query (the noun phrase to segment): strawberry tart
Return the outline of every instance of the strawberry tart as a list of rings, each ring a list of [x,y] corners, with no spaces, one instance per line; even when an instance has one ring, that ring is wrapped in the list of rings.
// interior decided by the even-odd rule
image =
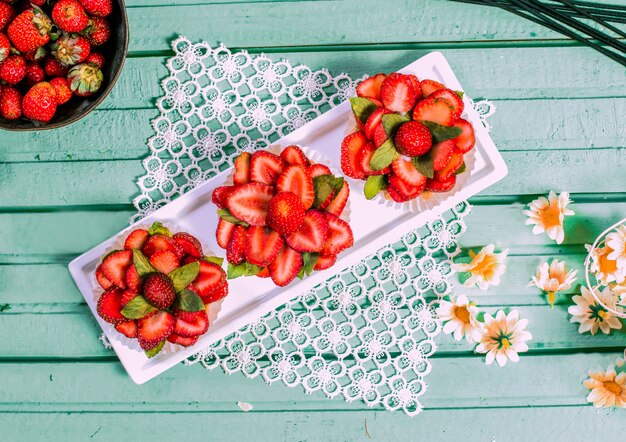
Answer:
[[[222,258],[203,256],[202,246],[197,238],[186,232],[171,233],[161,222],[155,222],[149,229],[134,229],[125,239],[122,250],[114,250],[104,256],[95,273],[96,280],[104,290],[97,300],[97,313],[105,321],[112,324],[118,332],[130,339],[136,339],[149,358],[159,353],[167,342],[186,347],[193,345],[208,330],[209,324],[207,305],[223,298],[228,294],[228,284],[225,273],[221,267]]]
[[[343,178],[334,176],[328,167],[319,163],[315,164],[298,146],[292,145],[275,154],[267,150],[261,150],[252,154],[244,152],[235,160],[232,184],[216,188],[212,195],[212,201],[218,208],[219,221],[216,233],[218,245],[226,250],[229,278],[254,275],[264,278],[270,277],[277,286],[285,286],[297,277],[304,278],[316,270],[324,270],[334,265],[338,254],[353,245],[353,232],[344,218],[350,189],[348,184]]]

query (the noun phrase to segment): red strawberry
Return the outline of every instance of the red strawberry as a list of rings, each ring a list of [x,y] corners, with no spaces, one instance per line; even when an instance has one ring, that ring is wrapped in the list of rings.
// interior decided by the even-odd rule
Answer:
[[[209,320],[205,309],[197,312],[192,312],[176,311],[176,318],[174,328],[174,333],[183,337],[192,338],[203,335],[208,330],[209,324]]]
[[[388,176],[389,182],[389,188],[391,188],[397,192],[403,197],[407,199],[412,199],[418,196],[423,190],[426,184],[426,181],[422,184],[418,186],[413,186],[405,182],[396,175],[392,174]]]
[[[49,122],[53,117],[56,112],[57,105],[56,100],[56,92],[53,86],[47,82],[40,82],[32,87],[25,95],[22,101],[22,108],[25,117],[34,121],[45,123]]]
[[[202,297],[209,295],[223,283],[226,281],[226,275],[221,267],[214,263],[211,263],[203,260],[199,260],[200,268],[197,278],[189,285],[189,288]]]
[[[224,280],[217,288],[205,295],[199,295],[205,304],[209,304],[215,302],[224,298],[228,295],[229,287],[227,282],[224,278]]]
[[[410,111],[414,106],[416,101],[416,97],[411,79],[407,75],[396,73],[392,73],[383,81],[381,88],[381,96],[384,107],[394,112],[404,113]]]
[[[234,265],[239,265],[245,261],[245,253],[247,246],[247,228],[239,225],[234,228],[234,230],[228,245],[226,255],[228,262]]]
[[[0,3],[0,31],[3,31],[6,27],[13,19],[15,15],[15,11],[11,5],[1,2]],[[2,60],[1,53],[0,55],[0,61]]]
[[[282,248],[284,243],[283,239],[278,232],[259,226],[253,226],[248,229],[246,242],[245,259],[250,263],[259,266],[264,267],[270,264],[276,257]]]
[[[312,205],[315,199],[315,191],[313,185],[312,179],[305,168],[299,165],[289,165],[283,172],[278,179],[276,186],[276,192],[291,192],[300,198],[306,210],[309,209]]]
[[[413,186],[420,187],[422,191],[426,183],[427,177],[419,173],[415,168],[411,161],[408,161],[402,158],[398,158],[392,163],[392,167],[393,173],[405,183],[408,185]]]
[[[443,170],[449,162],[453,152],[456,147],[454,140],[448,140],[434,145],[431,150],[430,155],[433,161],[433,170],[436,171]]]
[[[331,267],[335,264],[336,260],[336,255],[330,255],[326,256],[319,256],[314,268],[314,270],[323,270],[327,269]]]
[[[20,55],[9,55],[0,65],[0,80],[1,80],[10,85],[16,85],[26,77],[27,73],[27,67],[25,59]]]
[[[128,236],[125,241],[124,245],[124,249],[128,250],[137,249],[141,250],[147,239],[148,239],[149,235],[148,231],[144,229],[134,229]]]
[[[290,192],[282,192],[277,194],[270,200],[268,208],[267,221],[267,225],[282,235],[286,235],[298,231],[304,222],[305,212],[305,208],[299,197]]]
[[[379,108],[372,113],[368,118],[363,130],[364,134],[369,140],[373,140],[375,131],[378,126],[382,126],[382,115],[387,114],[393,113],[387,109],[383,108]]]
[[[389,194],[389,195],[394,201],[399,202],[404,202],[408,201],[408,198],[400,194],[394,187],[390,186],[388,186],[387,190]]]
[[[18,89],[5,85],[0,92],[0,116],[8,120],[16,120],[22,116],[22,96]]]
[[[191,256],[195,258],[201,258],[203,254],[202,246],[200,242],[197,238],[190,234],[185,232],[181,232],[174,234],[173,238],[182,248],[186,254]]]
[[[98,300],[97,307],[98,315],[104,320],[109,323],[116,324],[127,321],[127,320],[121,313],[122,306],[121,303],[121,298],[122,292],[117,288],[110,288],[103,293]]]
[[[464,109],[464,105],[463,101],[459,95],[455,92],[447,88],[438,90],[431,95],[431,98],[440,98],[448,100],[451,104],[453,109],[452,114],[454,120],[457,120],[461,115]]]
[[[252,225],[265,225],[269,203],[273,196],[273,188],[267,185],[255,182],[242,185],[233,190],[226,201],[226,206],[233,215],[240,220]]]
[[[220,208],[226,207],[226,201],[232,192],[236,187],[234,186],[222,186],[215,188],[212,194],[212,202]]]
[[[102,72],[95,64],[87,63],[83,63],[72,67],[68,73],[67,77],[70,84],[70,88],[75,95],[82,97],[90,96],[97,92],[100,88],[104,77]]]
[[[356,88],[356,92],[359,97],[370,98],[380,100],[381,96],[381,86],[387,77],[384,73],[379,73],[360,82]]]
[[[412,74],[407,74],[407,75],[411,81],[416,98],[416,100],[420,100],[422,97],[422,93],[420,79],[419,81],[418,77]]]
[[[269,269],[270,268],[266,267],[264,268],[256,274],[257,277],[264,278],[269,278],[270,276]]]
[[[184,347],[188,347],[193,345],[197,342],[198,338],[199,337],[184,337],[179,335],[175,333],[171,333],[168,337],[167,340],[172,343],[180,345]]]
[[[90,52],[90,54],[89,55],[85,61],[87,63],[93,64],[102,70],[104,67],[106,62],[106,58],[101,53],[95,52]]]
[[[131,320],[133,321],[127,321],[116,325],[115,328],[120,333],[129,338],[136,338],[137,334],[137,321]]]
[[[47,15],[38,7],[32,6],[21,13],[10,23],[7,29],[7,34],[16,49],[22,53],[32,51],[48,43],[50,39],[49,34],[52,24]]]
[[[1,63],[9,56],[11,48],[11,46],[10,42],[8,38],[5,34],[0,33],[0,63]],[[0,3],[1,6],[3,4],[1,3]]]
[[[475,145],[475,135],[474,130],[472,124],[468,121],[464,119],[460,119],[455,122],[454,126],[460,128],[462,131],[461,135],[460,135],[453,140],[458,148],[462,153],[466,153],[473,149]]]
[[[87,39],[79,35],[62,35],[51,47],[51,53],[61,64],[61,65],[66,67],[73,66],[86,60],[90,52],[91,47]]]
[[[46,55],[47,51],[46,47],[40,47],[36,49],[23,54],[24,58],[28,61],[35,62],[39,63]]]
[[[100,267],[106,278],[118,287],[123,289],[127,288],[125,278],[126,273],[132,262],[132,251],[125,250],[123,251],[118,251],[111,254],[105,258]]]
[[[28,63],[26,70],[26,84],[29,88],[45,79],[45,74],[43,70],[40,66],[34,63]]]
[[[439,181],[432,179],[428,179],[426,189],[435,192],[446,192],[451,190],[455,186],[456,182],[456,176],[452,175],[450,178],[444,181]]]
[[[127,305],[131,300],[138,296],[138,293],[132,290],[128,289],[128,290],[123,291],[121,295],[121,306],[123,307]]]
[[[76,33],[85,29],[89,23],[89,19],[82,5],[76,0],[59,0],[53,7],[51,15],[54,22],[61,30],[70,33]]]
[[[328,238],[321,253],[323,255],[336,255],[353,245],[354,240],[352,231],[348,223],[336,216],[330,213],[324,213],[329,226],[329,231]]]
[[[89,23],[87,27],[84,32],[85,35],[92,46],[101,46],[109,40],[111,34],[111,30],[109,22],[104,18],[94,16],[90,18]]]
[[[99,17],[103,17],[107,16],[112,13],[113,4],[112,0],[80,0],[80,2],[88,13],[95,16]]]
[[[216,231],[216,237],[218,245],[225,250],[227,248],[233,231],[236,225],[236,224],[231,223],[220,218]]]
[[[435,172],[434,179],[438,181],[443,182],[447,181],[450,177],[454,176],[455,172],[460,168],[464,161],[463,154],[456,146],[452,152],[450,159],[447,165],[443,168]]]
[[[106,290],[113,286],[114,284],[109,281],[104,275],[100,264],[100,266],[98,266],[95,273],[97,281],[102,288]]]
[[[235,159],[234,163],[235,171],[233,180],[235,185],[247,184],[250,180],[250,165],[251,155],[247,152],[243,152]]]
[[[309,210],[306,214],[301,228],[296,232],[287,236],[286,239],[288,246],[298,252],[319,252],[323,248],[328,236],[328,223],[322,213],[314,210]]]
[[[141,348],[145,350],[149,350],[157,346],[160,342],[168,337],[172,332],[174,328],[175,319],[173,315],[163,309],[156,314],[138,321],[137,336]]]
[[[282,158],[269,152],[261,150],[254,153],[250,160],[250,179],[255,182],[269,185],[273,185],[286,166],[286,161]]]
[[[126,284],[129,290],[138,293],[141,291],[142,284],[142,280],[137,271],[134,264],[129,267],[125,277]]]
[[[442,84],[433,80],[425,79],[420,82],[421,90],[423,98],[426,98],[436,91],[441,89],[445,89],[445,85]]]
[[[179,261],[175,253],[171,251],[167,250],[162,250],[154,253],[150,258],[150,262],[155,269],[162,273],[167,274],[176,269],[180,267]]]
[[[328,174],[328,175],[332,174],[329,168],[326,166],[322,164],[312,164],[307,170],[312,179],[318,176]]]
[[[154,273],[147,276],[143,286],[143,294],[147,301],[155,307],[161,309],[168,308],[173,303],[175,296],[175,291],[171,279],[166,275],[159,273]]]
[[[325,209],[328,212],[338,216],[342,213],[347,203],[350,192],[348,183],[345,180],[342,188],[332,201]]]
[[[454,115],[454,108],[451,102],[444,98],[430,97],[419,102],[418,103],[413,111],[413,119],[420,122],[429,121],[437,123],[445,126],[449,126],[453,124],[455,120]]]
[[[60,64],[59,61],[52,57],[48,57],[44,62],[44,68],[45,74],[49,77],[65,77],[68,73],[68,69]]]
[[[150,236],[143,246],[141,251],[149,258],[156,252],[162,250],[169,250],[175,253],[178,259],[182,259],[184,255],[184,251],[177,242],[173,240],[173,239],[161,234],[157,234]]]
[[[359,131],[348,135],[343,140],[341,148],[341,168],[344,174],[351,178],[360,179],[364,179],[366,176],[359,166],[358,155],[367,143],[367,139],[363,132]]]
[[[54,88],[56,92],[56,99],[58,106],[66,103],[72,98],[73,94],[69,87],[69,83],[67,79],[63,77],[57,77],[50,80],[49,82]]]
[[[389,173],[389,168],[387,167],[384,169],[377,171],[372,170],[370,167],[370,162],[373,155],[376,149],[372,143],[367,143],[360,152],[358,157],[360,169],[364,171],[367,176],[372,175],[380,175]]]
[[[279,286],[285,286],[291,282],[298,274],[303,266],[303,260],[300,254],[289,247],[285,245],[276,258],[268,267],[270,275],[274,283]]]
[[[306,169],[310,166],[310,162],[306,156],[303,152],[298,146],[294,145],[290,145],[283,150],[280,155],[288,164],[293,165],[300,165]]]
[[[429,129],[422,124],[416,121],[411,121],[401,125],[398,130],[395,136],[395,144],[398,152],[404,155],[412,157],[417,156],[421,156],[427,153],[432,146],[432,136]]]

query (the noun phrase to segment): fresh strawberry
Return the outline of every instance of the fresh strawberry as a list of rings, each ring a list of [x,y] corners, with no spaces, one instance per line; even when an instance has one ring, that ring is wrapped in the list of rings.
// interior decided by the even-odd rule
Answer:
[[[35,63],[28,63],[26,70],[26,84],[29,88],[45,79],[45,74],[42,67]]]
[[[416,121],[409,121],[409,122],[402,124],[397,131],[394,141],[398,152],[404,155],[412,157],[421,156],[427,153],[432,146],[432,136],[430,130],[422,124]]]
[[[367,176],[372,175],[380,175],[389,173],[389,166],[381,170],[375,171],[370,168],[370,162],[373,155],[376,149],[372,143],[367,143],[360,152],[358,157],[359,161],[359,165],[360,169],[364,171]]]
[[[89,19],[82,5],[76,0],[59,0],[53,7],[51,15],[53,21],[61,30],[70,33],[77,33],[83,31],[89,23]]]
[[[145,350],[149,350],[155,347],[173,332],[175,320],[174,316],[165,310],[161,310],[156,314],[138,321],[137,336],[141,348]]]
[[[246,242],[245,259],[250,263],[259,266],[264,267],[270,264],[276,257],[282,248],[284,243],[283,239],[278,232],[259,226],[253,226],[248,229]]]
[[[318,209],[321,210],[325,210],[331,203],[335,197],[335,194],[334,189],[323,202],[319,205]]]
[[[226,206],[233,215],[240,220],[252,225],[265,225],[269,203],[273,196],[273,188],[265,184],[255,182],[242,185],[235,188],[226,200]]]
[[[56,100],[56,92],[53,86],[47,82],[40,82],[32,87],[25,95],[22,101],[22,108],[24,116],[29,119],[37,122],[46,123],[50,121],[56,112],[57,105]]]
[[[95,16],[100,17],[104,17],[110,15],[112,11],[113,7],[113,0],[80,0],[80,2],[88,13]]]
[[[425,79],[420,82],[421,90],[423,98],[426,98],[436,91],[441,89],[445,89],[445,85],[442,84],[433,80]]]
[[[289,247],[298,252],[319,252],[323,248],[328,236],[328,224],[323,213],[313,210],[309,210],[306,214],[304,221],[300,229],[296,232],[287,236],[286,240]]]
[[[422,190],[426,183],[427,177],[419,173],[415,168],[411,161],[408,161],[402,158],[398,158],[392,163],[392,167],[393,173],[401,179],[405,183],[411,186],[421,187]]]
[[[2,87],[0,94],[0,116],[8,120],[14,120],[19,119],[22,115],[22,96],[19,90],[6,85]]]
[[[267,218],[267,225],[282,235],[287,235],[298,231],[304,222],[305,212],[305,208],[300,198],[291,192],[282,192],[276,194],[269,202]]]
[[[60,62],[53,57],[47,57],[44,62],[44,71],[47,76],[52,78],[57,77],[66,77],[68,73],[68,69],[60,64]]]
[[[318,163],[318,164],[311,165],[308,169],[307,169],[311,178],[314,178],[321,175],[328,175],[332,174],[330,170],[327,166]]]
[[[203,295],[199,295],[205,304],[209,304],[220,300],[224,298],[228,295],[229,286],[225,278],[224,281],[215,289],[207,294]]]
[[[407,75],[411,81],[416,98],[416,100],[420,100],[422,97],[421,83],[417,76],[416,76],[412,74],[407,74]]]
[[[414,186],[409,184],[405,182],[398,176],[394,174],[390,174],[388,178],[389,180],[389,188],[392,188],[396,191],[403,197],[408,199],[412,199],[418,196],[424,189],[426,184],[426,180],[418,186]]]
[[[360,82],[356,88],[356,92],[359,97],[381,100],[381,86],[387,77],[384,73],[379,73]]]
[[[270,275],[274,283],[280,287],[285,286],[291,282],[298,274],[303,266],[303,260],[301,254],[293,250],[289,246],[285,245],[276,258],[268,267]]]
[[[463,154],[456,146],[452,152],[450,159],[447,165],[443,168],[435,172],[434,179],[438,181],[443,182],[447,181],[451,176],[454,176],[455,172],[460,168],[464,161]]]
[[[16,85],[26,77],[27,73],[27,65],[25,59],[20,55],[9,55],[0,65],[0,80],[1,80],[10,85]]]
[[[3,31],[6,27],[13,19],[15,15],[15,11],[13,7],[6,3],[0,2],[0,31]],[[2,60],[1,53],[0,55],[0,61]]]
[[[1,33],[0,34],[0,63],[1,63],[9,56],[11,48],[11,46],[10,42],[8,38],[5,34]],[[0,3],[1,6],[3,4],[1,3]]]
[[[127,288],[125,278],[126,273],[132,262],[132,251],[125,250],[123,251],[118,251],[111,254],[105,258],[100,267],[106,278],[112,283],[118,287],[123,289]]]
[[[450,126],[455,122],[454,113],[454,108],[451,102],[445,98],[429,97],[429,98],[419,101],[413,111],[413,119],[420,122],[429,121],[437,123],[446,126]]]
[[[70,84],[70,88],[75,95],[82,97],[91,96],[99,90],[103,81],[103,73],[95,64],[89,63],[82,63],[71,68],[67,77]]]
[[[440,98],[448,100],[451,104],[453,109],[452,113],[454,121],[461,117],[461,115],[464,109],[464,104],[462,98],[455,92],[446,88],[438,90],[431,95],[431,98]]]
[[[383,81],[381,88],[381,96],[383,104],[386,108],[394,112],[404,113],[410,111],[414,106],[416,101],[416,97],[411,79],[407,75],[396,73],[392,73]]]
[[[235,228],[231,236],[227,249],[226,255],[228,262],[234,265],[239,265],[245,261],[245,253],[247,246],[247,228],[240,225],[235,227]]]
[[[361,151],[368,141],[363,132],[359,131],[348,135],[343,140],[341,148],[341,168],[344,174],[351,178],[360,179],[364,179],[366,176],[364,172],[360,169],[359,164],[358,156]]]
[[[87,27],[83,33],[87,38],[90,44],[95,47],[100,46],[107,42],[109,39],[111,34],[111,30],[109,22],[104,18],[94,16],[90,18],[89,23]]]
[[[37,6],[31,6],[18,15],[9,25],[7,29],[7,34],[13,45],[17,50],[23,53],[31,51],[47,44],[50,39],[49,34],[52,24],[48,16]]]
[[[139,296],[138,292],[128,289],[124,291],[123,291],[121,295],[121,306],[123,307],[136,297]]]
[[[212,194],[212,202],[220,208],[226,207],[226,201],[232,192],[237,186],[220,186],[215,188]]]
[[[267,151],[262,150],[254,153],[250,160],[250,179],[255,182],[269,185],[273,185],[278,177],[283,171],[287,164],[284,159]]]
[[[315,265],[314,270],[323,270],[327,269],[331,267],[335,264],[336,260],[336,255],[320,256],[322,255],[320,255],[317,260]]]
[[[433,146],[430,153],[433,163],[433,171],[439,171],[444,169],[449,162],[453,152],[456,146],[454,140],[448,140],[437,144]]]
[[[91,47],[87,39],[79,35],[62,35],[51,47],[51,54],[65,67],[73,66],[86,60],[90,53]]]
[[[63,77],[57,77],[50,80],[49,82],[54,88],[56,92],[56,99],[58,106],[66,103],[72,98],[73,94],[69,87],[69,83],[67,79]]]
[[[395,202],[399,202],[399,203],[408,201],[410,199],[400,194],[394,187],[390,186],[388,186],[387,191],[389,195]]]
[[[142,247],[142,251],[146,257],[150,258],[155,252],[162,250],[167,250],[174,251],[174,247],[171,238],[161,234],[155,234],[148,237]]]
[[[374,145],[375,147],[379,147],[388,139],[388,135],[382,124],[380,124],[375,128],[374,133],[373,139]]]
[[[295,145],[290,145],[283,150],[280,155],[288,164],[293,165],[299,165],[306,169],[310,166],[310,162],[308,159],[299,147]]]
[[[173,302],[175,297],[175,293],[172,281],[168,276],[160,273],[154,273],[147,276],[143,286],[143,294],[147,301],[155,307],[161,309],[168,308]]]
[[[234,163],[235,171],[233,181],[235,185],[239,185],[246,184],[250,181],[250,165],[251,155],[247,152],[243,152],[235,159]]]
[[[141,290],[142,284],[142,280],[137,271],[133,263],[128,269],[126,273],[125,278],[126,284],[129,290],[139,293]]]
[[[29,51],[23,54],[24,58],[28,61],[39,63],[42,59],[43,60],[47,53],[47,51],[46,47],[40,47],[34,50],[30,51]]]
[[[455,186],[456,182],[456,175],[452,175],[450,178],[444,181],[439,181],[432,179],[428,179],[426,186],[426,190],[437,192],[446,192],[451,190]]]
[[[190,234],[185,232],[180,232],[173,235],[173,239],[180,245],[186,254],[191,256],[195,258],[200,258],[203,256],[203,252],[202,247],[200,242],[197,238]]]
[[[203,260],[199,260],[200,265],[200,269],[197,277],[188,287],[201,297],[209,295],[223,283],[226,281],[226,275],[221,267],[214,263],[211,263]]]
[[[387,114],[393,113],[389,110],[384,108],[379,108],[372,113],[368,118],[363,130],[364,134],[369,140],[373,140],[375,131],[378,126],[382,124],[382,115]]]
[[[264,268],[256,274],[257,277],[264,278],[269,278],[270,276],[269,269],[270,268],[266,267]]]
[[[216,231],[216,237],[218,245],[225,250],[227,247],[233,232],[236,224],[231,223],[220,218]]]
[[[85,63],[92,64],[93,64],[102,70],[105,66],[106,60],[105,56],[98,52],[94,52],[92,51],[89,55],[85,61]]]
[[[125,336],[129,338],[136,338],[137,334],[137,321],[131,320],[115,325],[115,329],[119,332]]]
[[[184,347],[188,347],[193,345],[197,342],[198,338],[199,337],[184,337],[179,335],[175,333],[171,333],[168,337],[167,340],[172,343],[180,345]]]
[[[350,192],[348,182],[344,181],[342,188],[338,193],[333,199],[331,203],[325,208],[326,211],[335,215],[338,216],[342,213],[347,203]]]
[[[180,267],[179,261],[175,253],[169,250],[162,250],[154,253],[150,258],[150,262],[155,269],[162,273],[167,274],[176,269]]]
[[[453,140],[458,148],[462,153],[466,153],[473,149],[475,145],[475,136],[474,129],[471,123],[464,119],[458,119],[454,124],[454,126],[460,128],[462,131],[461,135],[460,135]]]
[[[121,299],[122,292],[117,288],[110,288],[103,293],[98,300],[97,307],[98,315],[107,322],[114,324],[118,324],[127,320],[121,313],[122,308]]]
[[[177,310],[174,328],[174,333],[180,336],[190,338],[201,336],[208,330],[209,324],[209,320],[206,311],[202,310],[197,312],[186,312]]]
[[[291,192],[300,198],[305,209],[309,209],[312,205],[315,199],[315,191],[313,185],[312,179],[305,168],[299,165],[289,165],[283,172],[278,179],[276,185],[276,192]]]
[[[354,240],[352,231],[348,223],[336,216],[330,213],[324,213],[329,226],[328,237],[323,249],[320,254],[325,256],[330,255],[336,255],[353,245]]]
[[[105,277],[101,267],[101,266],[102,265],[98,266],[95,273],[97,281],[102,288],[106,290],[115,285]]]
[[[125,241],[124,245],[124,249],[127,250],[137,249],[141,250],[147,239],[148,239],[149,235],[148,231],[144,229],[134,229],[128,236]]]

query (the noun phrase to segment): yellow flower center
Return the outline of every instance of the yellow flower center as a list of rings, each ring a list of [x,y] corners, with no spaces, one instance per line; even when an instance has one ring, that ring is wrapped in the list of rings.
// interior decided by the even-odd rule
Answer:
[[[505,348],[505,349],[511,346],[510,342],[507,338],[503,338],[501,341],[501,348]]]
[[[603,254],[599,256],[598,263],[599,271],[605,275],[614,273],[617,269],[617,262],[614,260],[609,260],[608,255],[614,251],[611,248],[607,246]]]
[[[620,385],[613,381],[604,381],[604,388],[612,394],[618,396],[622,394],[622,388]]]
[[[485,280],[490,280],[498,266],[498,262],[495,255],[486,254],[481,261],[476,264],[476,265],[471,271],[472,274],[479,274],[483,276]]]
[[[548,229],[548,228],[561,225],[560,215],[561,215],[559,204],[552,204],[540,211],[541,219],[544,225],[544,228]]]
[[[470,314],[466,306],[456,306],[454,312],[455,316],[462,322],[466,324],[470,324]]]
[[[597,314],[600,317],[604,319],[606,315],[606,311],[603,310],[599,310]]]

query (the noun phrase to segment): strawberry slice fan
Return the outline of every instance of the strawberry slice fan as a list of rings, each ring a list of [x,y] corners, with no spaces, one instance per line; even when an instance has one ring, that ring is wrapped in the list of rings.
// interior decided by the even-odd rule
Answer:
[[[330,398],[339,396],[350,402],[360,399],[369,405],[416,414],[422,410],[421,400],[427,388],[425,377],[431,370],[429,359],[436,351],[434,338],[442,329],[434,314],[434,302],[451,290],[451,260],[460,250],[457,240],[465,230],[464,218],[470,211],[469,203],[464,202],[359,262],[338,271],[333,277],[194,356],[187,363],[200,363],[210,370],[220,367],[229,374],[238,372],[249,378],[261,377],[268,383],[280,382],[291,387],[301,386],[307,393],[322,392]],[[264,55],[251,55],[244,51],[232,52],[222,45],[214,49],[206,43],[194,43],[181,36],[171,44],[175,53],[166,63],[170,74],[162,81],[163,95],[157,102],[160,115],[152,121],[155,134],[149,141],[150,155],[143,161],[146,174],[137,180],[141,193],[134,201],[137,220],[186,192],[218,172],[227,169],[241,152],[266,148],[273,142],[355,95],[355,81],[345,74],[334,76],[326,69],[314,70],[302,65],[293,66],[285,60],[275,61]],[[486,118],[495,110],[491,103],[483,101],[474,104],[487,128]]]

